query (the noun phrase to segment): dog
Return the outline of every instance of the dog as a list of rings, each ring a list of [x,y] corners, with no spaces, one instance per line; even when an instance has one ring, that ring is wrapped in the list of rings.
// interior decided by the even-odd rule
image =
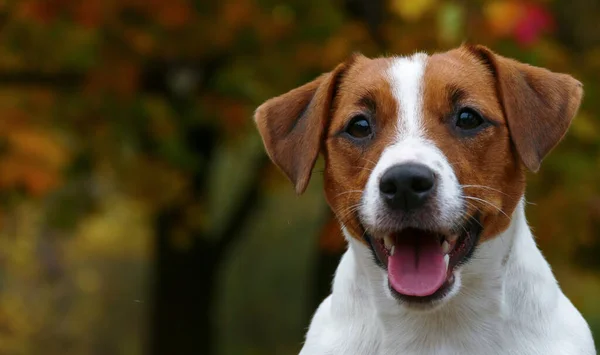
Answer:
[[[325,159],[324,188],[326,199],[341,225],[348,245],[335,274],[331,294],[321,303],[312,319],[301,354],[347,355],[438,354],[588,355],[596,353],[589,325],[560,289],[527,224],[524,210],[525,172],[537,172],[542,161],[564,136],[583,99],[583,85],[570,75],[556,73],[506,58],[481,45],[466,44],[443,53],[369,59],[358,53],[315,80],[263,103],[255,112],[254,119],[269,157],[293,183],[298,194],[304,192],[320,152]]]

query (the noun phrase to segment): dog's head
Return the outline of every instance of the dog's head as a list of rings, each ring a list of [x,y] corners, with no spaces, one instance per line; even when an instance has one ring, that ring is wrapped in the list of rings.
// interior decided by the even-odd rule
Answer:
[[[509,226],[511,216],[524,192],[526,170],[537,171],[542,160],[565,134],[579,106],[583,92],[581,83],[570,76],[523,64],[496,54],[484,47],[467,45],[441,54],[371,59],[356,54],[330,72],[305,85],[267,101],[256,110],[255,119],[268,154],[293,183],[300,194],[306,187],[319,152],[325,156],[324,184],[327,200],[348,235],[367,245],[375,255],[375,262],[387,271],[389,293],[411,304],[444,300],[458,288],[456,277],[477,246],[495,237]]]

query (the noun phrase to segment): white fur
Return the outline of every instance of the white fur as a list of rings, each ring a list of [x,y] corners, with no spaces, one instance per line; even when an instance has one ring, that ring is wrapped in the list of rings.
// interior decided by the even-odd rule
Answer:
[[[590,330],[582,316],[561,291],[547,263],[536,245],[525,219],[523,201],[513,214],[509,228],[496,238],[481,245],[469,263],[464,266],[459,294],[437,308],[427,312],[408,309],[382,293],[386,273],[376,266],[368,249],[346,233],[349,244],[336,273],[332,294],[322,302],[313,319],[300,355],[333,354],[348,355],[390,355],[394,354],[411,355],[489,355],[500,354],[523,355],[596,355]]]
[[[393,95],[399,104],[399,109],[398,116],[400,120],[398,125],[399,137],[422,137],[422,81],[428,56],[422,53],[418,53],[410,57],[398,57],[394,59],[392,64],[388,70],[387,75],[391,85]]]
[[[393,355],[492,355],[499,354],[522,355],[591,355],[596,353],[588,324],[561,291],[548,265],[535,243],[525,218],[524,205],[522,200],[514,212],[508,229],[495,238],[480,245],[469,262],[454,271],[456,280],[450,294],[428,310],[419,310],[403,305],[393,298],[389,291],[386,272],[375,264],[371,251],[344,230],[349,246],[341,261],[335,276],[332,294],[324,300],[314,315],[301,355]],[[453,170],[445,156],[427,136],[422,124],[422,82],[427,56],[421,54],[406,58],[397,58],[387,73],[399,107],[397,140],[383,152],[366,185],[360,212],[367,229],[378,227],[383,209],[379,194],[378,183],[382,174],[391,166],[407,162],[418,162],[426,165],[436,173],[439,182],[436,200],[441,215],[435,219],[439,228],[445,228],[460,215],[462,207],[461,189]]]

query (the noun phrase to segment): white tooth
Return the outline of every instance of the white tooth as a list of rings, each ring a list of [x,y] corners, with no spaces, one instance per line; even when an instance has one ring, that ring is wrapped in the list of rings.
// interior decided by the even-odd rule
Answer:
[[[444,257],[444,261],[446,266],[446,270],[448,269],[449,263],[449,255],[446,254]]]
[[[451,242],[453,242],[457,240],[458,239],[458,235],[457,234],[453,234],[453,235],[448,236],[446,239]]]
[[[389,235],[385,235],[384,238],[384,243],[387,249],[390,249],[393,245],[394,247],[394,243],[391,236]]]
[[[389,253],[391,257],[393,255],[394,255],[395,250],[395,246],[392,246]]]
[[[447,240],[442,243],[442,250],[445,255],[449,253],[451,249],[451,247]]]

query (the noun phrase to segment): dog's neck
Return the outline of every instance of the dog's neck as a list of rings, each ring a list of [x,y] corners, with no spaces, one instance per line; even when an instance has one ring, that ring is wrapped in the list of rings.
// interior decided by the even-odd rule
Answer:
[[[418,311],[406,308],[387,294],[385,271],[375,264],[370,249],[347,235],[349,249],[342,259],[333,286],[332,302],[333,312],[347,315],[357,312],[380,326],[383,334],[388,334],[391,341],[418,344],[432,334],[456,334],[463,330],[466,337],[478,336],[483,338],[496,336],[504,320],[518,314],[522,316],[546,306],[543,302],[553,300],[558,288],[548,265],[536,245],[525,218],[523,199],[514,212],[510,226],[504,232],[492,239],[480,244],[471,260],[462,267],[460,278],[461,286],[456,294],[446,303],[429,311]]]

